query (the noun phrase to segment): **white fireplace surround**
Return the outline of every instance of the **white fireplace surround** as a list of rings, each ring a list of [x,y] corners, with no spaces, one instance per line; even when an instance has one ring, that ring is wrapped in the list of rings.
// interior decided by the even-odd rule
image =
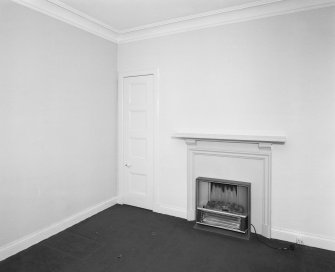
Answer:
[[[272,152],[271,148],[273,144],[284,144],[287,138],[282,134],[275,134],[275,135],[255,133],[223,133],[219,134],[207,133],[175,133],[173,137],[185,140],[187,147],[187,220],[195,220],[195,181],[198,176],[227,179],[250,182],[251,184],[251,222],[256,228],[259,233],[267,238],[271,238],[271,182]]]

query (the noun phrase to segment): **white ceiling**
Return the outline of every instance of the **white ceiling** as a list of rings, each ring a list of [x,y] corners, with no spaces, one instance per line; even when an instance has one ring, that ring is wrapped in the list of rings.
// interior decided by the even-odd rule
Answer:
[[[261,2],[263,1],[247,0],[63,0],[57,1],[62,3],[106,24],[113,29],[119,31],[123,31],[145,25],[157,23],[168,20],[188,16],[196,15],[196,14],[229,8],[255,2]]]
[[[294,12],[300,12],[313,9],[335,6],[335,0],[10,0],[43,13],[108,40],[117,43],[124,43],[168,35],[222,25],[247,21],[273,16],[277,16]]]

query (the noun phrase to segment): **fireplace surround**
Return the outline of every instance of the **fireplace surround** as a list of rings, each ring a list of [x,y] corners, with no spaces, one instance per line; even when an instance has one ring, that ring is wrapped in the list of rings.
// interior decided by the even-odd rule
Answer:
[[[237,134],[176,133],[173,137],[185,140],[187,147],[187,219],[191,221],[196,220],[196,179],[199,177],[208,177],[217,179],[243,181],[251,183],[251,214],[250,221],[256,228],[260,234],[271,239],[271,177],[272,155],[272,144],[285,144],[286,137],[280,134],[276,135],[268,135],[251,133]]]

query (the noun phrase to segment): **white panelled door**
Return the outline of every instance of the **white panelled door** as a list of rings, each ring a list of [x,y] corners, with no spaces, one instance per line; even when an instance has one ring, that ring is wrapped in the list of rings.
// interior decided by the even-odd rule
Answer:
[[[153,192],[154,154],[154,75],[144,75],[142,76],[123,77],[123,149],[124,153],[123,156],[124,160],[123,171],[123,203],[152,210],[153,208]]]

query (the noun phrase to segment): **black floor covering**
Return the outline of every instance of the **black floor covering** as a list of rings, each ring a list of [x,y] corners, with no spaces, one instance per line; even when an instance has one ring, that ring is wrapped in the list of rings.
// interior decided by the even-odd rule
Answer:
[[[297,247],[294,251],[285,251],[273,250],[258,242],[254,236],[248,241],[192,229],[194,223],[181,219],[155,213],[142,209],[124,205],[116,205],[40,243],[1,262],[0,263],[0,272],[59,272],[110,272],[115,271],[126,272],[195,272],[199,271],[214,272],[242,272],[303,271],[319,272],[335,271],[335,252],[301,246]],[[284,244],[279,241],[269,241],[276,245]]]

